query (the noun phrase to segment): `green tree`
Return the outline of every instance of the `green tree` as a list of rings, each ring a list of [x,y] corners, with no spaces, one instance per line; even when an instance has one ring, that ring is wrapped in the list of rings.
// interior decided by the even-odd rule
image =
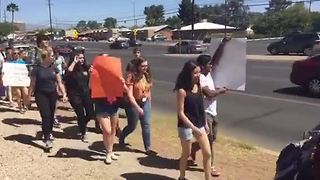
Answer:
[[[227,24],[233,26],[234,26],[243,30],[247,28],[249,25],[249,18],[248,14],[249,8],[248,6],[244,4],[244,0],[229,0],[227,4]]]
[[[87,29],[87,22],[84,20],[82,20],[78,22],[76,26],[76,28],[79,32],[83,31]]]
[[[87,27],[91,29],[97,29],[101,27],[101,24],[96,21],[88,21],[87,23]]]
[[[0,36],[7,36],[12,30],[12,25],[10,23],[6,22],[2,23],[0,23]],[[19,29],[15,26],[14,25],[14,30],[18,30]]]
[[[14,13],[18,11],[19,11],[19,9],[18,5],[14,4],[15,3],[11,3],[7,5],[6,10],[10,12],[11,12],[11,16],[12,14],[11,19],[12,33],[14,30]]]
[[[192,4],[191,0],[182,0],[180,4],[179,5],[178,16],[182,21],[184,26],[185,25],[190,25],[192,22]],[[200,18],[200,9],[198,5],[195,5],[194,8],[194,18],[195,22],[199,22]]]
[[[166,24],[174,28],[178,28],[177,29],[181,28],[182,23],[181,19],[177,16],[176,15],[171,17],[170,17],[166,19]]]
[[[207,5],[203,6],[200,10],[200,18],[202,19],[206,19],[210,22],[212,22],[220,24],[224,24],[225,22],[225,17],[224,13],[225,9],[225,5],[223,4],[217,4],[213,6],[211,5]]]
[[[145,7],[144,10],[144,14],[146,15],[146,19],[145,22],[147,26],[155,26],[164,24],[165,20],[164,15],[164,9],[163,5],[152,5],[148,7]]]
[[[117,20],[116,19],[112,17],[109,17],[104,20],[104,25],[103,26],[109,29],[114,28],[117,26]]]
[[[286,34],[291,32],[300,31],[306,31],[310,30],[311,20],[309,12],[307,8],[301,3],[297,3],[289,7],[285,10],[284,11],[282,15],[283,15],[282,22],[281,24],[283,33]]]
[[[283,11],[292,4],[292,1],[286,0],[270,0],[269,3],[269,7],[266,8],[267,12],[281,12]]]
[[[319,32],[320,30],[320,13],[318,12],[312,12],[310,16],[311,24],[311,30],[317,32]]]

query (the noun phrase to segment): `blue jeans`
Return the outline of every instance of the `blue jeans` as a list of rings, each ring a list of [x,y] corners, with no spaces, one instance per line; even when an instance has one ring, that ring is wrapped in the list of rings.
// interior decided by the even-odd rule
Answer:
[[[142,136],[144,144],[145,150],[149,150],[151,143],[150,123],[151,115],[151,106],[149,98],[146,102],[142,103],[138,103],[141,108],[143,108],[144,114],[143,116],[140,116],[138,112],[134,106],[130,104],[126,106],[125,110],[127,117],[128,124],[123,130],[119,140],[120,145],[125,143],[125,138],[136,129],[137,123],[139,119],[140,121],[140,122],[142,130]]]

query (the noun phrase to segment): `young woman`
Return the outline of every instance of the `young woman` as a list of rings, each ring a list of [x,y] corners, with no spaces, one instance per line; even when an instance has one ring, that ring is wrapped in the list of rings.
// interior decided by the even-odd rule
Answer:
[[[193,136],[199,144],[202,151],[203,159],[203,164],[205,175],[205,179],[208,180],[211,178],[210,171],[211,167],[210,162],[211,157],[210,146],[206,132],[207,124],[205,116],[205,112],[203,102],[203,95],[201,90],[200,81],[200,76],[201,72],[200,68],[195,61],[191,60],[184,64],[183,70],[179,73],[174,89],[177,95],[177,104],[178,126],[178,131],[181,143],[182,151],[179,168],[180,170],[180,175],[179,180],[185,180],[185,172],[187,168],[187,160],[190,155],[191,151],[191,147]]]
[[[66,71],[64,81],[65,79],[65,84],[69,101],[75,112],[77,116],[79,131],[81,135],[81,140],[84,142],[88,142],[87,133],[87,123],[92,119],[94,119],[94,110],[92,101],[90,96],[89,79],[90,71],[91,66],[87,64],[83,53],[75,53],[68,63],[68,67]]]
[[[156,153],[150,149],[151,147],[150,119],[151,117],[151,92],[152,82],[150,70],[147,60],[141,57],[136,58],[133,67],[127,67],[128,70],[126,79],[126,83],[129,89],[128,94],[128,98],[130,102],[126,108],[126,112],[128,121],[128,125],[124,128],[120,136],[119,141],[120,146],[125,147],[125,138],[131,133],[135,130],[138,120],[140,119],[143,140],[146,153],[150,155]]]
[[[34,93],[37,106],[39,109],[42,120],[42,130],[44,137],[44,141],[46,150],[50,150],[52,147],[52,139],[51,139],[54,120],[54,114],[57,98],[57,84],[63,93],[63,99],[62,97],[63,102],[67,102],[67,97],[64,86],[62,83],[61,78],[57,69],[53,63],[54,58],[53,51],[41,50],[41,63],[35,67],[32,71],[31,76],[31,82],[29,90],[28,97],[29,103],[33,93]]]
[[[106,152],[106,156],[105,163],[109,165],[110,164],[111,164],[113,160],[117,160],[118,159],[118,155],[113,152],[113,148],[115,136],[117,128],[118,122],[119,99],[116,97],[112,98],[110,97],[108,98],[95,98],[94,101],[96,116],[97,119],[100,125],[103,135],[103,141],[105,146]],[[123,83],[124,91],[127,92],[128,88],[126,87],[124,79],[121,79]],[[107,58],[105,59],[100,59],[106,61],[108,60],[106,55],[101,55],[99,56],[104,56]]]

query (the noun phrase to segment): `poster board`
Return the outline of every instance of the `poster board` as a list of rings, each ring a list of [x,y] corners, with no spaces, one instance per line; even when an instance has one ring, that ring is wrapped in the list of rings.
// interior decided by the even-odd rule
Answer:
[[[30,85],[30,81],[29,72],[26,64],[7,63],[3,63],[2,74],[2,78],[3,84],[4,86],[21,87],[29,87]]]
[[[123,84],[121,80],[122,76],[121,61],[121,59],[119,58],[108,56],[98,56],[94,58],[93,63],[93,69],[91,73],[90,82],[91,92],[92,90],[91,97],[94,98],[107,98],[122,97],[123,95]]]
[[[218,88],[225,87],[229,89],[234,90],[245,91],[246,83],[246,66],[247,62],[246,57],[246,38],[232,38],[230,41],[226,42],[223,54],[219,62],[212,72],[212,76],[216,87]],[[208,48],[206,53],[212,56],[218,47],[222,40],[222,38],[213,38],[209,47]]]

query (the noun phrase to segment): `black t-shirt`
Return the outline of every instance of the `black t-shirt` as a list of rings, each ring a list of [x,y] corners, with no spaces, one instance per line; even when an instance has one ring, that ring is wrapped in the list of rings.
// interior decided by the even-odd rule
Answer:
[[[81,95],[89,93],[89,75],[90,77],[89,70],[90,66],[88,65],[79,65],[77,64],[72,72],[66,71],[64,79],[65,81],[66,88],[68,95],[74,94]]]
[[[35,93],[39,92],[43,92],[47,93],[56,92],[57,90],[57,76],[56,76],[59,72],[59,70],[53,64],[48,67],[44,67],[40,65],[38,65],[32,70],[31,75],[31,76],[36,78]]]

